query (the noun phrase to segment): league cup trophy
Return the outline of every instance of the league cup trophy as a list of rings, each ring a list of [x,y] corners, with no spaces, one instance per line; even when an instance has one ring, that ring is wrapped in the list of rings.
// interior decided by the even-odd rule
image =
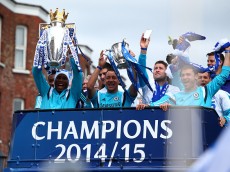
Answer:
[[[117,64],[117,68],[122,69],[127,69],[127,64],[122,52],[122,43],[124,43],[125,48],[128,50],[129,50],[129,45],[125,40],[122,42],[119,42],[112,45],[111,50],[113,53],[114,60],[115,60]]]
[[[50,12],[50,23],[40,23],[39,26],[39,41],[38,41],[35,54],[34,65],[35,66],[41,67],[42,65],[47,66],[47,65],[52,68],[58,68],[63,65],[65,64],[68,49],[69,50],[70,50],[76,63],[78,63],[78,59],[76,51],[76,48],[73,42],[73,39],[76,45],[75,28],[75,24],[73,23],[66,24],[65,22],[67,18],[68,14],[67,12],[67,15],[64,9],[61,13],[57,8],[55,12],[53,13],[51,9]]]

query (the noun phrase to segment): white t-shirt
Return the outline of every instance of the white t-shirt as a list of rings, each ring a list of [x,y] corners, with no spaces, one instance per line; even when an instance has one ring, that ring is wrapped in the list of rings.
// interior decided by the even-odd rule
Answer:
[[[210,107],[214,108],[219,116],[224,116],[224,112],[230,110],[230,94],[228,92],[221,90],[220,90],[213,96],[212,101],[212,106]]]

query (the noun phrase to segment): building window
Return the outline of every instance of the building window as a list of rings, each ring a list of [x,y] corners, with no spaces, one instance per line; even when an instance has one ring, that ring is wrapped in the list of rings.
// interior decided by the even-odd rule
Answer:
[[[15,69],[24,70],[26,69],[26,53],[27,37],[27,28],[24,26],[19,25],[19,26],[16,27],[15,46],[15,60],[14,67]]]
[[[13,104],[13,110],[15,111],[20,110],[24,110],[24,100],[19,98],[15,98]]]

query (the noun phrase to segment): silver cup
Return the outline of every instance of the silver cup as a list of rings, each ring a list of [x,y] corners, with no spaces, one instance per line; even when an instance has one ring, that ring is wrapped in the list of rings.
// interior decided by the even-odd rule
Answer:
[[[47,40],[48,48],[48,58],[47,60],[51,68],[58,68],[62,65],[63,55],[63,42],[66,30],[66,29],[73,28],[75,33],[75,24],[73,23],[65,24],[65,20],[66,20],[68,14],[66,15],[64,9],[62,13],[57,10],[59,9],[56,9],[55,13],[50,12],[51,19],[51,23],[50,24],[44,23],[40,23],[39,28],[39,36],[43,35],[42,34],[42,31],[47,30],[48,36],[48,42]]]
[[[125,59],[122,52],[122,42],[118,42],[118,43],[113,44],[111,48],[111,51],[112,49],[114,59],[117,63],[117,68],[122,69],[127,69],[127,67],[128,67]],[[125,42],[125,47],[128,51],[129,49],[129,44]]]
[[[63,47],[63,40],[65,32],[64,28],[64,24],[59,22],[52,22],[49,28],[48,33],[48,45],[49,49],[48,56],[49,65],[53,68],[55,68],[60,67],[60,63],[62,59]]]

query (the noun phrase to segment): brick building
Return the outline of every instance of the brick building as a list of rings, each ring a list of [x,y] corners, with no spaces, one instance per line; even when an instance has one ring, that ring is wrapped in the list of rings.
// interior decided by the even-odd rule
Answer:
[[[47,10],[40,6],[29,4],[19,3],[13,0],[1,0],[0,3],[0,150],[7,156],[9,142],[11,133],[12,115],[15,110],[26,109],[33,109],[37,92],[38,94],[31,71],[33,62],[35,49],[38,39],[39,23],[47,23],[49,20],[49,13]],[[81,56],[80,60],[83,70],[86,74],[90,74],[90,64],[86,63]],[[88,57],[92,53],[92,49],[85,45],[81,45],[82,49]]]

